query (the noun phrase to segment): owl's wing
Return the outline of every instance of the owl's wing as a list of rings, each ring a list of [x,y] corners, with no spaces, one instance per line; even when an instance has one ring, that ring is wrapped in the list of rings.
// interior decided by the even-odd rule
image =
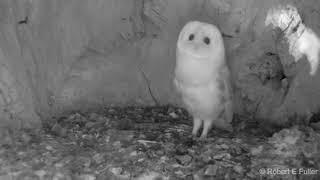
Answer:
[[[233,108],[233,92],[232,88],[231,79],[230,73],[227,67],[225,67],[221,69],[221,76],[224,77],[223,80],[223,85],[225,88],[224,94],[223,94],[225,102],[224,101],[225,111],[225,120],[227,123],[231,123],[233,118],[234,109]]]
[[[181,88],[182,88],[179,82],[175,77],[173,81],[175,86],[175,87],[180,94],[181,92]]]

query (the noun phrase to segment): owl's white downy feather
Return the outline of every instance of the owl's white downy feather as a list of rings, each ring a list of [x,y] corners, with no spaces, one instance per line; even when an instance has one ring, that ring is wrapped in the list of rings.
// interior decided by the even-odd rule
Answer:
[[[174,83],[180,93],[181,93],[182,99],[188,110],[193,116],[194,120],[193,130],[193,134],[196,135],[201,125],[204,127],[202,132],[201,137],[205,138],[212,125],[216,127],[228,130],[232,130],[230,124],[233,115],[232,104],[232,93],[229,75],[229,71],[225,59],[225,51],[222,36],[217,27],[213,25],[197,21],[193,21],[186,24],[180,32],[177,44],[175,74]]]

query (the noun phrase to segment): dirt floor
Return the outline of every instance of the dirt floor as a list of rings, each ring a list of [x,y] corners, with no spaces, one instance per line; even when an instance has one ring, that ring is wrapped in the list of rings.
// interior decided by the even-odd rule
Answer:
[[[56,180],[69,180],[73,179],[88,180],[118,180],[137,179],[141,180],[182,179],[192,180],[215,179],[320,179],[320,133],[309,127],[300,127],[296,126],[276,132],[272,136],[268,136],[253,123],[238,123],[236,131],[232,133],[224,132],[213,129],[206,140],[201,140],[191,136],[192,122],[190,116],[182,109],[170,106],[160,107],[109,107],[100,112],[83,114],[76,113],[48,122],[40,132],[27,131],[13,132],[9,130],[0,132],[0,180],[31,180],[35,179]]]

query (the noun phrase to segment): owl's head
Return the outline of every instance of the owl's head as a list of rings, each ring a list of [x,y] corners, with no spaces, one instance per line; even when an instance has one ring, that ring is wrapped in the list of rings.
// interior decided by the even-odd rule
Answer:
[[[177,45],[178,51],[185,53],[196,58],[203,58],[210,57],[224,53],[224,46],[222,36],[218,28],[214,25],[197,21],[191,21],[186,24],[182,29],[179,35]]]

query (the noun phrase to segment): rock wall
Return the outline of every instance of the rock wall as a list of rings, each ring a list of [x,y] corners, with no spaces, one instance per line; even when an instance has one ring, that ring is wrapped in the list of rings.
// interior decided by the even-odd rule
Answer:
[[[247,0],[130,0],[71,0],[67,1],[57,0],[44,1],[38,0],[1,0],[0,5],[0,60],[1,64],[0,89],[1,125],[12,125],[16,127],[39,127],[40,119],[44,120],[72,110],[85,110],[111,104],[124,105],[131,104],[148,105],[172,103],[181,104],[173,88],[172,79],[175,57],[175,45],[179,31],[185,23],[191,20],[198,20],[216,24],[224,34],[228,60],[232,71],[235,88],[237,113],[243,115],[273,122],[286,122],[293,117],[308,117],[319,110],[320,102],[316,99],[320,98],[320,76],[318,72],[312,77],[309,73],[310,68],[305,56],[296,61],[288,51],[288,43],[279,30],[265,23],[267,14],[270,9],[282,5],[290,4],[297,7],[305,25],[311,28],[316,34],[320,34],[320,27],[317,22],[320,17],[320,2],[313,0],[306,1],[290,0],[281,1]]]

